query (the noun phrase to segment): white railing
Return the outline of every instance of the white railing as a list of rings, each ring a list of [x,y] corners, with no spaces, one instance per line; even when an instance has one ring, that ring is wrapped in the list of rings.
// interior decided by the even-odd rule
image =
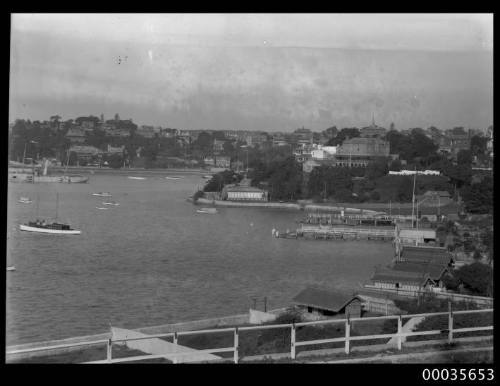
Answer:
[[[436,295],[437,297],[446,298],[455,301],[468,301],[480,304],[489,306],[493,306],[493,298],[489,297],[469,295],[455,293],[451,292],[447,292],[432,290],[413,290],[398,288],[390,288],[378,287],[374,285],[365,284],[362,288],[369,290],[392,293],[396,295],[406,296],[411,297],[415,297],[419,295]]]
[[[454,311],[450,308],[449,312],[444,312],[383,316],[358,318],[334,319],[288,324],[281,324],[254,326],[237,327],[166,333],[134,338],[114,339],[102,340],[36,348],[7,351],[7,355],[23,354],[32,352],[99,344],[106,344],[106,359],[86,363],[117,363],[147,360],[163,358],[168,359],[174,358],[173,362],[177,363],[179,358],[186,356],[204,355],[214,353],[233,352],[233,363],[239,363],[239,332],[244,331],[275,329],[290,329],[291,334],[290,347],[290,355],[291,359],[296,359],[296,348],[302,346],[310,346],[328,343],[344,342],[344,349],[346,354],[351,353],[350,342],[358,340],[371,340],[387,338],[387,339],[396,338],[398,351],[402,349],[403,343],[403,337],[414,336],[428,336],[448,333],[448,343],[454,342],[454,334],[459,333],[481,331],[493,331],[493,325],[488,326],[470,327],[454,329],[454,316],[462,314],[484,313],[493,312],[493,309]],[[176,352],[160,355],[144,355],[121,358],[112,358],[112,350],[113,344],[122,343],[133,341],[172,337],[174,345],[178,345],[178,336],[218,333],[222,332],[233,332],[233,345],[229,347],[197,350],[186,352]],[[303,341],[298,341],[296,335],[297,327],[319,325],[322,324],[345,324],[345,334],[341,337]],[[369,335],[350,336],[352,322],[376,320],[389,320],[391,319],[397,320],[397,329],[395,333]],[[403,320],[418,317],[444,316],[448,314],[448,328],[444,330],[434,330],[410,332],[403,332]]]

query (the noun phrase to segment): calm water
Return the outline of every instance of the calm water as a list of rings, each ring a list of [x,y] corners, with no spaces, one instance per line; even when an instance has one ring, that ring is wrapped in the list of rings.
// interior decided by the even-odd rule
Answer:
[[[276,239],[271,236],[271,228],[293,229],[303,212],[241,208],[222,208],[217,215],[197,214],[195,206],[185,200],[204,180],[198,176],[187,176],[179,180],[166,180],[161,176],[144,174],[148,180],[132,180],[123,175],[92,175],[88,184],[9,184],[7,264],[16,266],[16,271],[7,272],[7,345],[105,332],[110,324],[118,327],[135,328],[246,312],[252,303],[251,296],[267,296],[269,308],[287,306],[292,298],[307,285],[321,283],[349,293],[358,283],[368,280],[375,265],[389,263],[393,254],[391,243],[315,241]],[[35,234],[18,231],[18,224],[38,217],[55,217],[57,191],[59,195],[59,218],[82,230],[82,235],[70,236]],[[90,194],[99,191],[109,191],[120,205],[107,210],[97,210],[104,199]],[[31,197],[35,201],[30,205],[16,203],[20,195]]]

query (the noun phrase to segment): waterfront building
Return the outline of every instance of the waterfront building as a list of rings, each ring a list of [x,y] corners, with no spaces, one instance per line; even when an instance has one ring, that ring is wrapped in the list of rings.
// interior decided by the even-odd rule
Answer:
[[[412,291],[417,292],[430,289],[439,285],[434,281],[432,279],[428,273],[416,272],[409,272],[396,270],[386,267],[377,267],[371,279],[372,282],[375,288],[394,290]]]
[[[99,149],[93,146],[85,146],[75,145],[70,147],[69,152],[70,153],[75,153],[77,158],[77,162],[79,163],[83,161],[85,162],[89,162],[93,160],[95,158],[101,156],[103,152]]]
[[[296,307],[298,309],[312,316],[333,316],[343,314],[353,318],[362,316],[362,299],[358,296],[348,296],[328,288],[317,286],[312,286],[303,290],[295,296],[292,300]]]
[[[399,255],[398,261],[400,261],[412,263],[425,264],[425,265],[430,264],[446,266],[452,266],[454,262],[452,255],[448,252],[446,248],[442,247],[423,246],[419,246],[403,245],[400,250]]]
[[[436,243],[437,239],[436,230],[434,229],[400,228],[397,232],[397,241],[402,245],[418,245],[423,244]]]
[[[228,185],[223,188],[222,193],[222,198],[229,201],[268,201],[268,192],[259,188],[250,186],[234,185]]]
[[[451,274],[451,269],[448,265],[444,264],[436,263],[428,262],[430,263],[421,263],[406,261],[397,261],[392,267],[393,270],[398,271],[419,273],[423,276],[427,275],[438,287],[443,288],[443,278],[446,276]]]
[[[363,138],[357,137],[355,138],[347,139],[343,141],[342,145],[338,146],[336,152],[336,166],[360,167],[358,166],[365,167],[371,162],[382,157],[388,157],[390,148],[388,142],[379,138]]]

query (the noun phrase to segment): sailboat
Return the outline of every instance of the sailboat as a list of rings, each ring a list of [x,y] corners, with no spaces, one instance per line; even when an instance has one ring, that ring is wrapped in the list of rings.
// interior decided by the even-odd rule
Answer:
[[[20,230],[25,231],[41,233],[58,234],[76,234],[81,234],[81,230],[72,229],[69,224],[60,223],[55,221],[51,222],[44,220],[40,220],[38,219],[34,221],[30,221],[26,224],[20,224]],[[56,200],[56,221],[58,216],[58,203],[59,201],[57,193]]]

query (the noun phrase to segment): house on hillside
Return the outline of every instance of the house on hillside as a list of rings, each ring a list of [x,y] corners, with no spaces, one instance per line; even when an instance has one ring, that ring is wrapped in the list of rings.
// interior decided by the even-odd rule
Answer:
[[[70,128],[66,134],[66,138],[68,138],[71,144],[80,144],[85,142],[86,136],[85,132],[83,129],[74,127],[76,128]]]
[[[298,309],[313,317],[344,315],[354,318],[361,317],[363,312],[362,305],[362,299],[358,296],[348,296],[328,288],[317,286],[312,286],[303,290],[294,297],[292,301]]]

